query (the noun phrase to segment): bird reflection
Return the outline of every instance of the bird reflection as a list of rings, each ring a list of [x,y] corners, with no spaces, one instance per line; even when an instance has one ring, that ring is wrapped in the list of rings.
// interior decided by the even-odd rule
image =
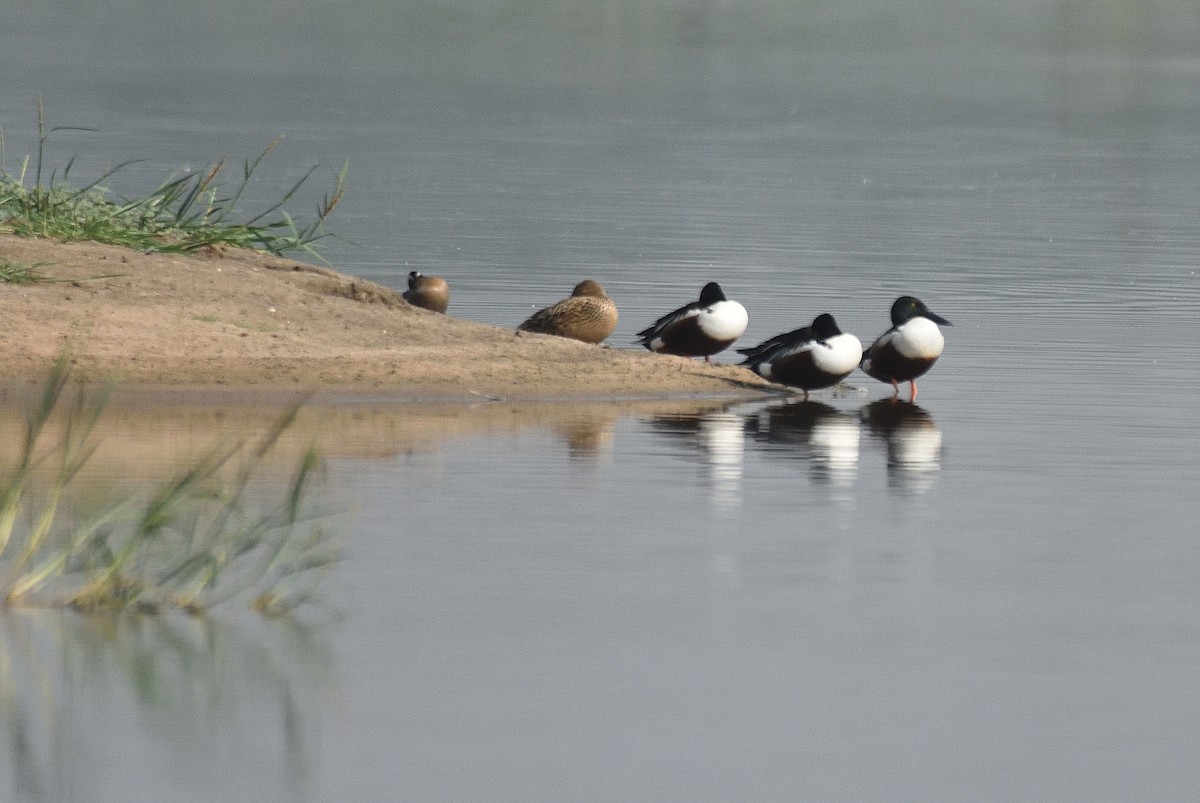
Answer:
[[[814,479],[840,487],[849,487],[855,482],[859,457],[860,423],[854,416],[842,412],[822,402],[810,400],[765,408],[755,417],[756,439],[773,445],[789,447],[785,453],[809,462]]]
[[[556,434],[566,443],[569,459],[596,460],[611,455],[614,441],[615,416],[584,419],[554,426]]]
[[[930,489],[941,468],[943,436],[929,412],[914,403],[883,398],[856,411],[846,411],[812,399],[806,401],[772,402],[743,405],[698,414],[661,416],[652,420],[654,430],[683,439],[701,452],[715,507],[736,510],[742,503],[745,447],[747,439],[769,455],[781,456],[807,464],[813,482],[837,490],[838,499],[852,500],[852,489],[858,481],[864,424],[868,434],[882,440],[885,446],[889,488],[920,494]]]
[[[884,440],[887,450],[887,467],[890,485],[911,492],[922,493],[930,489],[940,468],[943,441],[941,432],[928,412],[914,403],[890,399],[882,399],[865,406],[862,416],[870,432]]]
[[[705,451],[711,479],[714,505],[722,509],[732,509],[741,505],[744,452],[744,441],[743,418],[730,412],[714,412],[701,416],[700,441]]]
[[[693,441],[701,450],[708,473],[712,503],[718,510],[735,510],[741,505],[745,433],[745,420],[742,416],[726,410],[714,410],[695,416],[668,416],[657,418],[652,422],[655,429],[674,435],[684,436]]]

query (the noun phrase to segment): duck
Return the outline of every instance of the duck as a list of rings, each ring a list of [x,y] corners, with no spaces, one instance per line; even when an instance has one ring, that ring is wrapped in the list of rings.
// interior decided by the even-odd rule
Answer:
[[[803,390],[806,402],[810,390],[830,387],[851,374],[859,365],[863,352],[861,343],[855,335],[842,332],[832,314],[822,313],[809,326],[776,336],[756,346],[737,350],[747,358],[741,363],[762,378]]]
[[[440,313],[445,313],[448,306],[450,293],[448,284],[443,278],[423,275],[418,271],[411,271],[408,276],[408,290],[403,293],[403,298],[410,304],[428,310]]]
[[[899,397],[899,382],[910,382],[910,401],[915,400],[918,394],[916,379],[926,373],[942,354],[945,341],[939,326],[951,326],[951,322],[933,312],[922,302],[913,296],[901,296],[893,304],[890,311],[892,327],[872,343],[863,354],[860,366],[869,376],[893,386],[894,398]]]
[[[587,279],[574,286],[571,296],[536,312],[518,326],[517,331],[553,335],[593,344],[601,344],[614,330],[618,321],[617,307],[600,283],[592,279]]]
[[[710,282],[703,287],[699,299],[661,317],[651,326],[637,333],[638,342],[650,351],[687,357],[703,357],[708,363],[711,357],[732,345],[747,329],[748,315],[743,305],[736,301],[728,299],[718,283]]]

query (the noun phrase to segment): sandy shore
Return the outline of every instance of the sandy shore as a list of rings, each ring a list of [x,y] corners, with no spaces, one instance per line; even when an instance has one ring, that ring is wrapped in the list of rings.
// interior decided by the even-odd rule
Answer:
[[[93,243],[62,243],[0,234],[0,260],[35,266],[46,281],[20,285],[0,284],[0,319],[4,320],[0,373],[12,387],[39,381],[64,348],[72,353],[74,377],[137,386],[139,395],[168,399],[205,394],[283,396],[306,390],[323,397],[367,397],[393,400],[528,399],[662,398],[689,395],[752,395],[769,386],[744,369],[626,349],[602,348],[556,337],[527,334],[412,308],[392,289],[298,261],[250,252],[182,256],[144,253]]]

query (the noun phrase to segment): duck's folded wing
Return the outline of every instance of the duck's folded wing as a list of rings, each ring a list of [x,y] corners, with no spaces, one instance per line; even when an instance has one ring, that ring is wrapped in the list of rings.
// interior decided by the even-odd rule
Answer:
[[[701,308],[698,302],[694,302],[661,317],[649,327],[637,333],[638,338],[644,340],[651,340],[660,333],[679,321],[699,314]]]
[[[754,362],[768,361],[780,353],[800,346],[812,340],[809,326],[773,337],[756,346],[736,350],[742,354],[747,355],[747,360],[743,364]]]

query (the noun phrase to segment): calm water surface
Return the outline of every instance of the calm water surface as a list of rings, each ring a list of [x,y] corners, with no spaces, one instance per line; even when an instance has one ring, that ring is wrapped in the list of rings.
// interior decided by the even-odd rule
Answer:
[[[603,282],[622,309],[615,345],[716,278],[749,308],[751,344],[829,311],[865,341],[882,332],[891,300],[912,292],[953,322],[945,356],[922,383],[917,405],[885,402],[889,389],[858,374],[849,389],[802,404],[785,400],[425,407],[363,402],[315,414],[328,460],[327,498],[345,509],[349,556],[325,586],[327,605],[288,625],[227,611],[210,620],[93,621],[62,614],[12,613],[2,619],[0,785],[7,800],[263,799],[272,800],[1195,799],[1200,793],[1200,543],[1197,539],[1200,196],[1200,18],[1188,3],[1149,2],[1134,14],[1084,3],[768,4],[752,13],[721,3],[604,3],[586,8],[496,4],[211,4],[172,12],[125,0],[99,16],[31,0],[0,31],[0,110],[9,169],[34,147],[33,104],[43,94],[52,123],[100,129],[55,134],[52,155],[78,154],[77,172],[132,158],[129,193],[179,167],[253,154],[280,132],[286,137],[247,203],[268,203],[310,164],[350,165],[350,190],[325,253],[338,268],[398,286],[411,268],[450,278],[455,315],[510,326],[589,275]],[[109,433],[123,448],[97,455],[106,474],[145,484],[236,421],[252,429],[268,412],[116,409]]]

